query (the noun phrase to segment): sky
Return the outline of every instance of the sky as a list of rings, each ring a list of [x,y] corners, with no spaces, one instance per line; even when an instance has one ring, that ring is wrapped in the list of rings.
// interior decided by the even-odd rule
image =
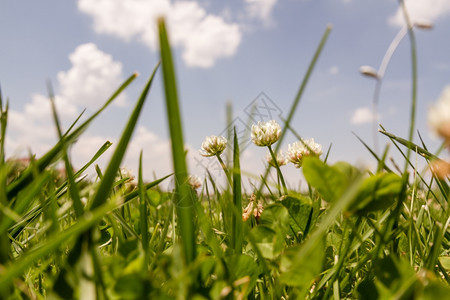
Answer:
[[[50,81],[55,91],[57,108],[62,123],[66,129],[84,108],[86,117],[102,105],[122,82],[135,72],[141,74],[125,91],[91,126],[70,151],[75,167],[80,167],[108,140],[115,143],[120,136],[134,105],[159,58],[156,17],[165,16],[174,55],[189,172],[203,178],[207,167],[219,178],[226,180],[216,161],[199,155],[200,146],[206,136],[221,135],[234,126],[238,128],[242,152],[241,163],[243,171],[258,176],[265,166],[266,150],[253,145],[248,138],[248,124],[275,119],[281,124],[286,117],[322,35],[329,24],[332,31],[305,90],[291,124],[297,133],[304,138],[313,138],[327,150],[331,146],[329,159],[331,163],[343,160],[359,166],[374,166],[374,160],[355,135],[374,148],[373,122],[374,118],[390,132],[406,138],[408,134],[411,96],[411,68],[410,41],[408,36],[401,40],[386,70],[381,88],[378,114],[373,114],[372,105],[375,80],[358,73],[361,66],[368,65],[378,69],[391,42],[406,23],[397,0],[364,1],[346,0],[236,0],[229,1],[119,0],[38,1],[25,0],[21,1],[2,1],[0,5],[0,82],[3,98],[8,99],[10,106],[6,145],[7,157],[19,157],[31,152],[40,157],[56,142],[57,133],[52,120],[46,82]],[[431,151],[437,149],[441,141],[431,133],[427,124],[427,111],[450,81],[450,0],[406,0],[406,6],[413,22],[432,22],[433,30],[415,28],[418,64],[418,103],[416,128]],[[139,153],[143,151],[145,177],[149,179],[173,172],[161,74],[159,70],[123,163],[130,170],[137,172]],[[282,169],[291,188],[300,184],[300,170],[289,164]],[[234,117],[231,125],[226,122],[226,103],[231,103]],[[281,148],[285,150],[298,139],[289,132]],[[377,134],[379,153],[389,141],[384,136]],[[113,148],[98,163],[104,168]],[[391,146],[392,157],[399,156]],[[414,141],[420,143],[416,134]]]

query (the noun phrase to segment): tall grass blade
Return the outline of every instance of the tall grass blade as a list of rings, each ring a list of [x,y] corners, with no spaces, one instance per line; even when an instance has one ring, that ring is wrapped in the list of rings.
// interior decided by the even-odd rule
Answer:
[[[69,159],[68,152],[68,146],[65,142],[65,138],[63,136],[61,127],[55,103],[55,99],[52,86],[48,81],[47,85],[52,112],[53,117],[54,121],[56,127],[59,140],[62,144],[62,154],[65,165],[66,172],[69,192],[70,193],[76,215],[79,218],[84,212],[84,208],[81,200],[79,191],[75,181],[74,173]]]
[[[425,149],[408,140],[404,139],[393,134],[388,132],[387,132],[384,128],[379,130],[379,132],[388,137],[398,142],[406,147],[407,147],[408,151],[412,150],[428,160],[439,159],[439,158]],[[409,157],[407,153],[406,156],[407,164],[409,164]]]
[[[177,214],[177,221],[183,249],[185,262],[189,263],[193,261],[196,256],[196,250],[194,221],[194,211],[193,206],[194,197],[193,192],[188,183],[188,172],[185,157],[184,145],[181,118],[179,108],[178,98],[175,74],[171,50],[165,25],[164,19],[160,18],[158,22],[159,37],[163,78],[166,101],[166,105],[170,134],[171,140],[172,156],[175,174],[175,202]]]
[[[286,118],[285,125],[281,133],[281,135],[274,152],[278,153],[282,144],[282,142],[287,132],[287,128],[288,128],[293,118],[295,112],[309,80],[320,55],[324,47],[333,26],[328,25],[324,33],[309,65],[293,103],[289,111],[288,117]],[[258,192],[260,194],[264,185],[265,180],[269,173],[270,168],[267,168],[264,175],[264,179],[261,183]]]
[[[40,243],[21,256],[11,265],[6,267],[6,269],[2,270],[0,278],[0,294],[12,284],[13,279],[21,275],[26,269],[30,267],[39,259],[44,257],[58,249],[62,244],[71,239],[77,237],[97,223],[107,213],[113,209],[116,205],[109,203],[107,203],[94,210],[87,216],[83,216],[71,227],[61,232],[59,232],[50,237],[45,241]]]
[[[408,33],[410,40],[411,62],[411,70],[412,82],[411,89],[412,87],[411,96],[411,105],[410,120],[408,140],[412,144],[415,127],[416,110],[417,102],[417,57],[416,42],[415,35],[413,29],[413,24],[410,19],[405,5],[404,0],[400,0],[400,4],[408,29]],[[406,153],[407,160],[405,163],[405,167],[404,171],[406,171],[408,167],[408,163],[411,153],[412,149],[408,147],[407,154]]]
[[[142,159],[142,150],[139,159],[139,167],[138,184],[138,188],[140,200],[139,204],[140,214],[140,223],[141,241],[144,252],[145,260],[145,264],[142,270],[146,270],[149,264],[149,258],[148,254],[149,248],[148,219],[147,210],[146,191],[145,186],[143,182]]]
[[[128,78],[114,93],[99,110],[98,110],[89,118],[79,126],[71,133],[66,132],[65,137],[65,142],[69,144],[73,143],[87,128],[93,120],[111,104],[117,97],[137,76],[136,72]],[[20,178],[8,186],[7,196],[10,199],[16,196],[19,191],[30,183],[33,179],[33,174],[31,169],[27,169],[21,176]],[[50,150],[39,159],[36,163],[40,171],[44,170],[47,166],[53,162],[60,156],[63,149],[63,143],[60,141]]]
[[[154,69],[136,104],[134,109],[127,123],[115,150],[104,174],[103,173],[103,178],[93,199],[91,209],[98,207],[105,203],[110,193],[120,166],[133,132],[146,99],[150,88],[159,65],[159,63]]]
[[[236,128],[234,128],[234,140],[233,165],[233,194],[234,210],[233,208],[234,215],[232,223],[233,232],[232,233],[232,242],[235,252],[235,253],[242,254],[243,234],[242,209],[242,191],[241,182],[239,150],[239,145],[237,136],[236,132]]]

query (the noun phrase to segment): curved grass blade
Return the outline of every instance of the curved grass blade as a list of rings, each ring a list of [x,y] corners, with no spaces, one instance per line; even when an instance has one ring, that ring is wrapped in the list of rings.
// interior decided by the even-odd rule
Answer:
[[[68,188],[73,204],[76,216],[79,217],[84,213],[84,208],[80,197],[80,193],[75,181],[74,173],[69,158],[68,153],[68,146],[65,142],[65,138],[62,134],[62,130],[57,112],[55,103],[55,99],[52,86],[49,81],[47,85],[50,100],[52,113],[54,121],[57,131],[59,140],[62,144],[62,154],[65,166],[66,174],[67,176]]]
[[[425,149],[408,140],[404,139],[386,131],[383,127],[382,129],[379,129],[379,132],[388,137],[398,142],[406,147],[407,147],[408,151],[412,150],[428,160],[439,159],[439,158]],[[407,161],[408,165],[409,163],[408,154],[406,155]]]
[[[0,272],[0,294],[11,285],[14,279],[22,274],[26,269],[30,267],[39,259],[44,257],[58,249],[63,243],[80,235],[97,223],[104,215],[114,209],[116,205],[112,203],[107,203],[94,210],[88,215],[83,216],[71,227],[61,232],[55,234],[43,242],[40,243],[26,253],[21,256],[11,265]]]
[[[110,105],[113,101],[138,75],[135,73],[128,78],[114,93],[99,110],[98,110],[89,118],[83,123],[79,126],[70,134],[67,133],[64,135],[66,139],[66,144],[70,144],[74,142],[87,128],[94,119]],[[18,192],[26,186],[31,183],[34,177],[33,173],[31,169],[27,169],[18,180],[14,182],[8,186],[7,196],[10,199],[16,196]],[[60,140],[56,145],[39,159],[36,163],[40,171],[44,170],[47,166],[56,160],[61,154],[63,148],[63,144]]]
[[[328,25],[325,31],[310,63],[295,98],[285,122],[285,128],[282,130],[280,138],[274,151],[276,153],[278,153],[282,144],[282,142],[287,132],[287,128],[288,128],[296,110],[311,75],[327,40],[333,26]],[[265,180],[269,173],[270,168],[267,168],[264,175],[264,180],[262,181],[258,190],[258,194],[260,194],[264,185]]]
[[[159,65],[159,62],[155,67],[146,85],[143,90],[127,123],[115,150],[105,172],[102,180],[98,188],[92,201],[91,210],[104,204],[110,193],[114,183],[116,175],[126,151],[129,142],[146,99],[149,90]]]
[[[185,262],[189,263],[193,261],[196,256],[194,218],[194,211],[193,206],[194,196],[191,188],[188,183],[188,173],[185,158],[184,146],[181,119],[179,108],[178,98],[175,74],[171,51],[166,30],[164,19],[160,18],[158,22],[159,37],[164,88],[165,92],[167,113],[171,140],[172,154],[175,176],[175,196],[174,200],[176,206],[178,226],[185,258]]]

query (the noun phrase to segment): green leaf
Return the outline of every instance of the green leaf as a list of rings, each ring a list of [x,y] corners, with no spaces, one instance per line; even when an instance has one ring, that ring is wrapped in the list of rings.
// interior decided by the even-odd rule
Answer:
[[[289,214],[290,226],[294,229],[296,233],[301,232],[303,233],[307,227],[311,223],[310,217],[312,210],[311,200],[301,195],[295,197],[290,195],[286,196],[281,202],[282,205],[286,207]]]
[[[286,250],[282,255],[280,269],[281,272],[280,281],[285,284],[298,287],[301,291],[303,297],[312,284],[314,280],[320,273],[324,264],[325,252],[325,241],[324,237],[315,239],[314,244],[306,252],[302,249],[302,245],[297,245]]]
[[[395,201],[402,189],[403,181],[401,177],[393,173],[380,173],[365,179],[359,190],[358,194],[354,202],[349,205],[349,211],[358,213],[359,214],[366,214],[374,211],[388,209]]]
[[[326,164],[316,157],[305,157],[303,164],[303,173],[308,183],[317,190],[326,201],[333,202],[340,198],[343,194],[348,185],[349,180],[341,170],[343,165],[340,165],[333,167]]]
[[[438,258],[443,267],[448,271],[450,270],[450,256],[441,256]]]
[[[231,256],[226,259],[227,264],[230,270],[230,274],[233,281],[241,280],[248,276],[249,282],[243,282],[240,287],[241,291],[245,289],[246,292],[244,296],[247,296],[256,284],[258,277],[261,273],[261,269],[253,258],[249,256],[240,254],[236,254]]]

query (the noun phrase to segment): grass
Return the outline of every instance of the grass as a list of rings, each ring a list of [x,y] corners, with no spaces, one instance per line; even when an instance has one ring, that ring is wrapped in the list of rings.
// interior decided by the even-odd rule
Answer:
[[[406,140],[382,128],[380,135],[385,136],[404,157],[406,168],[402,171],[386,161],[389,148],[380,156],[361,140],[379,165],[374,171],[362,170],[346,162],[326,163],[330,148],[324,160],[314,156],[304,157],[302,169],[309,191],[304,193],[267,180],[268,171],[260,176],[260,183],[248,195],[242,191],[239,143],[236,132],[230,132],[228,138],[233,140],[233,151],[227,149],[228,161],[222,164],[229,183],[222,189],[211,175],[205,179],[201,191],[189,185],[189,173],[186,165],[182,122],[177,93],[176,75],[164,19],[158,22],[161,57],[161,70],[165,90],[168,125],[171,139],[174,173],[151,182],[144,182],[141,152],[137,182],[120,170],[120,165],[159,66],[155,68],[136,103],[110,161],[104,171],[97,167],[98,178],[91,182],[82,175],[112,145],[108,142],[77,172],[72,172],[69,152],[72,144],[106,108],[138,76],[133,74],[101,108],[79,126],[77,119],[65,133],[60,127],[57,110],[53,107],[53,116],[60,139],[57,144],[39,159],[31,156],[27,164],[5,157],[4,143],[7,132],[8,104],[0,97],[0,294],[3,299],[286,299],[343,299],[350,298],[373,299],[444,299],[449,293],[450,245],[448,193],[448,178],[439,178],[429,172],[428,165],[439,157],[423,144],[419,146],[412,141],[412,135]],[[290,124],[304,90],[330,32],[327,28],[296,95],[277,144],[271,154],[275,156],[287,131],[297,134]],[[417,170],[410,160],[411,152],[420,154],[427,166],[425,170]],[[175,190],[163,190],[159,184],[174,177]],[[63,176],[55,172],[54,165],[63,162],[67,171]],[[243,220],[244,207],[252,206],[248,220]],[[277,172],[282,179],[282,170],[278,165]],[[227,119],[232,119],[230,106]]]

